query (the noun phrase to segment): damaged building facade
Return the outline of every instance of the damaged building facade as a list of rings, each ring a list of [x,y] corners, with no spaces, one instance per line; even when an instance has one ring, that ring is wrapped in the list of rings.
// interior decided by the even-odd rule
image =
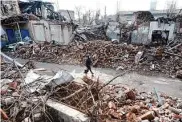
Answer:
[[[176,32],[178,35],[182,35],[182,15],[178,15],[175,19],[176,19]]]
[[[171,18],[167,18],[167,13],[164,11],[155,10],[149,11],[138,11],[136,12],[132,11],[122,12],[118,12],[119,19],[119,23],[117,20],[118,17],[114,16],[115,17],[109,16],[107,16],[111,18],[108,18],[109,23],[113,22],[116,23],[112,29],[110,28],[107,29],[107,31],[111,31],[117,36],[113,36],[107,35],[112,39],[117,39],[117,41],[120,37],[120,40],[134,44],[143,44],[147,45],[152,43],[156,41],[156,38],[158,38],[158,40],[161,40],[161,44],[164,37],[166,38],[166,41],[173,41],[176,37],[181,35],[181,19],[180,10],[179,9],[175,10],[173,14],[177,15],[178,16]],[[122,25],[123,23],[125,26],[119,26],[117,25]],[[126,36],[128,38],[123,38]],[[115,31],[118,30],[117,32]],[[121,32],[118,31],[120,30]]]
[[[0,15],[1,13],[1,19],[14,15],[20,14],[20,10],[18,5],[18,1],[16,0],[2,0],[1,2],[0,0],[1,4],[1,8],[0,13],[1,11]]]
[[[151,44],[156,42],[157,43],[163,43],[167,44],[167,42],[174,40],[176,36],[176,33],[178,36],[181,32],[180,33],[181,27],[181,23],[180,18],[179,16],[175,18],[168,18],[160,17],[156,19],[155,18],[150,12],[140,11],[142,12],[138,12],[134,13],[133,20],[133,24],[135,28],[136,29],[132,31],[132,35],[131,42],[135,44],[147,44],[145,45]]]
[[[152,41],[154,41],[152,37],[157,30],[159,34],[160,32],[162,36],[163,34],[165,35],[167,40],[173,40],[174,38],[175,26],[175,22],[171,20],[163,18],[159,18],[155,21],[151,21],[150,24],[150,28],[148,36],[148,40],[149,39]]]
[[[52,3],[46,2],[37,1],[29,2],[23,2],[19,1],[17,7],[20,12],[15,12],[9,16],[7,17],[1,18],[2,28],[6,33],[7,39],[5,43],[2,39],[1,41],[2,47],[6,44],[11,44],[20,41],[34,40],[36,42],[48,41],[49,42],[54,40],[56,43],[65,45],[69,43],[72,32],[72,26],[69,22],[64,22],[65,18],[58,13],[54,11],[54,7],[53,7]],[[2,7],[5,4],[1,4]]]
[[[69,22],[73,20],[75,20],[75,12],[71,10],[64,10],[60,9],[62,10],[58,10],[58,13],[66,18],[67,21]]]

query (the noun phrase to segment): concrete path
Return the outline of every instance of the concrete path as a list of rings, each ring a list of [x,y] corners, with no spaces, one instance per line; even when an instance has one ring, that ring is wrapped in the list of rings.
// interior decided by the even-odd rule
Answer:
[[[113,84],[117,84],[120,83],[126,85],[127,85],[130,87],[135,88],[140,91],[153,92],[154,86],[157,90],[158,91],[167,94],[174,97],[178,97],[182,98],[182,81],[178,79],[164,78],[166,77],[157,76],[159,77],[153,76],[148,76],[140,75],[135,72],[131,73],[129,73],[124,75],[124,76],[119,77],[112,82]],[[56,72],[61,69],[67,70],[69,72],[76,78],[77,77],[83,77],[84,75],[84,73],[85,67],[80,66],[76,65],[62,65],[50,63],[35,62],[35,65],[39,68],[45,68]],[[112,69],[100,68],[93,68],[94,76],[95,79],[99,77],[100,80],[104,82],[106,82],[113,78],[115,76],[121,73],[121,71],[117,71]],[[24,64],[27,60],[20,59],[16,59],[18,62]],[[91,76],[91,74],[88,75]]]

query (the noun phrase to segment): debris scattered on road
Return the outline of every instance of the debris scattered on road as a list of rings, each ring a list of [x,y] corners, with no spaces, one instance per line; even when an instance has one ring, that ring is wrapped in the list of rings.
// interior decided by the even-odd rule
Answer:
[[[156,90],[152,93],[140,92],[135,89],[132,89],[127,86],[120,84],[111,84],[112,80],[106,83],[104,83],[98,79],[95,81],[85,76],[82,79],[83,82],[79,82],[75,79],[68,73],[64,71],[60,71],[55,74],[47,71],[44,69],[28,69],[27,66],[17,67],[16,64],[7,64],[7,62],[1,59],[1,66],[4,67],[2,71],[5,74],[9,74],[10,71],[15,72],[11,75],[4,75],[2,77],[1,84],[3,84],[1,88],[1,112],[3,120],[8,120],[12,121],[21,122],[28,120],[35,121],[42,121],[47,122],[52,121],[51,114],[47,112],[46,105],[46,101],[49,99],[59,102],[63,103],[66,105],[86,114],[90,117],[91,121],[108,122],[116,121],[117,122],[126,121],[130,122],[161,121],[170,122],[173,121],[181,121],[182,109],[181,105],[182,101],[180,98],[173,98],[163,94],[159,94]],[[117,75],[114,79],[122,75]],[[27,65],[30,63],[26,63]]]
[[[151,75],[152,73],[156,74],[159,73],[167,75],[172,77],[176,76],[180,78],[180,70],[182,70],[182,59],[181,61],[182,54],[181,45],[177,44],[179,46],[174,46],[174,48],[168,47],[151,47],[139,46],[128,44],[130,45],[124,44],[114,44],[111,42],[105,41],[99,40],[101,41],[92,41],[85,43],[78,42],[72,43],[68,46],[62,46],[54,45],[50,43],[44,43],[36,45],[26,45],[19,47],[15,53],[12,54],[16,56],[25,59],[31,59],[44,62],[58,63],[79,64],[84,64],[84,57],[88,54],[92,55],[93,62],[93,66],[96,67],[114,68],[118,70],[121,69],[138,71],[142,73],[149,74]]]

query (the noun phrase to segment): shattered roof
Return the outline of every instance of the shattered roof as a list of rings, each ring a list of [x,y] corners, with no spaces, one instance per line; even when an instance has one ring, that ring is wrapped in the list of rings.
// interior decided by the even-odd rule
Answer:
[[[138,12],[134,12],[134,16],[135,15],[137,20],[139,20],[143,22],[146,22],[154,20],[154,17],[150,11],[136,11]]]
[[[54,19],[61,20],[59,19],[63,20],[67,20],[63,17],[65,16],[62,16],[57,12],[54,11],[54,6],[52,4],[54,3],[49,2],[35,1],[31,2],[27,2],[19,1],[19,4],[20,10],[22,13],[26,13],[30,14],[31,13],[41,18],[42,16],[42,14],[38,12],[42,11],[41,10],[43,4],[45,8],[51,12],[49,13],[53,13],[50,15],[47,15],[47,18],[52,19]],[[52,14],[53,14],[55,15],[53,18]]]
[[[54,8],[51,2],[44,2],[40,1],[26,2],[20,1],[19,4],[20,9],[22,13],[29,13],[37,11],[36,10],[36,8],[41,8],[41,6],[43,3],[46,7],[47,6],[52,10],[54,10]]]
[[[155,20],[158,21],[159,21],[163,23],[167,23],[167,24],[171,21],[173,21],[173,19],[171,18],[160,17]]]
[[[2,24],[8,24],[19,23],[24,22],[24,23],[29,21],[30,20],[40,20],[38,17],[32,14],[30,14],[24,13],[26,14],[14,15],[9,17],[2,20],[1,21]]]

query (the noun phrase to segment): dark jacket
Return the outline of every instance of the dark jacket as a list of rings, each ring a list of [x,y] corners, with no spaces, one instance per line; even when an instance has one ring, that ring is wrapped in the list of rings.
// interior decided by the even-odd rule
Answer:
[[[88,57],[86,60],[86,66],[91,66],[92,62],[90,58]]]

